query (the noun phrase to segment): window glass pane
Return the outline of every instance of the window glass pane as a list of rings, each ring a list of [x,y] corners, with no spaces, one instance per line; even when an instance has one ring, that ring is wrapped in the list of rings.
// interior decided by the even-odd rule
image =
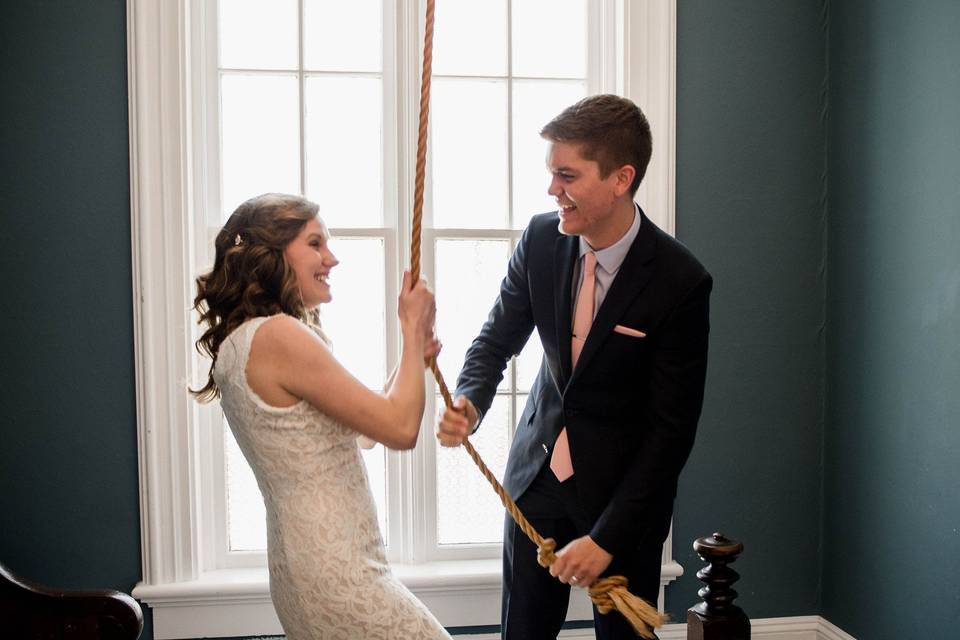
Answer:
[[[304,0],[304,65],[307,70],[341,71],[377,71],[381,70],[382,46],[382,0],[352,0],[348,2],[329,0]]]
[[[266,550],[266,527],[264,502],[253,473],[237,444],[226,420],[223,420],[226,479],[228,534],[228,550],[234,551]]]
[[[546,156],[547,142],[540,137],[539,132],[551,120],[566,108],[586,95],[586,81],[534,80],[518,80],[513,83],[513,217],[514,228],[525,228],[533,214],[556,210],[555,200],[547,193],[550,177],[546,167]]]
[[[355,376],[369,388],[379,390],[383,388],[386,375],[384,253],[384,244],[382,238],[333,238],[329,246],[341,263],[331,271],[330,279],[333,301],[320,307],[323,329],[333,343],[333,351],[338,360]]]
[[[498,295],[500,283],[506,270],[510,247],[508,240],[475,240],[437,239],[436,244],[435,288],[437,299],[437,334],[444,346],[437,363],[452,388],[463,363],[465,352],[479,332]],[[509,388],[509,380],[505,377],[499,386],[503,389]]]
[[[438,447],[437,456],[438,536],[440,545],[475,543],[501,543],[502,539],[504,509],[497,495],[466,452],[461,447],[453,448]],[[502,480],[509,449],[510,396],[503,395],[496,397],[479,430],[470,439],[483,460],[497,478]]]
[[[514,76],[576,78],[586,77],[586,43],[587,7],[586,0],[521,0],[512,3],[512,71]]]
[[[466,75],[505,76],[507,72],[507,21],[506,0],[485,0],[481,2],[440,2],[436,4],[434,42],[433,71],[434,75]]]
[[[494,228],[507,226],[508,210],[507,117],[505,81],[460,80],[436,79],[432,86],[431,128],[433,213],[434,226],[440,228]]]
[[[242,202],[254,196],[267,192],[299,193],[299,132],[298,83],[295,75],[253,75],[224,73],[221,78],[221,119],[222,209],[228,215]]]
[[[379,444],[373,448],[361,451],[362,456],[366,469],[370,487],[376,504],[379,528],[385,545],[389,545],[388,531],[387,506],[386,453],[386,448]]]
[[[219,0],[220,68],[249,69],[296,69],[298,64],[297,0],[273,0],[266,2],[259,0]]]
[[[543,356],[543,350],[541,341],[539,335],[535,330],[521,353],[516,359],[517,390],[526,392],[530,390],[539,370]],[[519,403],[518,408],[522,409],[523,405]]]
[[[319,203],[321,215],[330,227],[380,227],[383,219],[382,91],[380,78],[335,76],[331,77],[308,77],[306,81],[306,196]]]

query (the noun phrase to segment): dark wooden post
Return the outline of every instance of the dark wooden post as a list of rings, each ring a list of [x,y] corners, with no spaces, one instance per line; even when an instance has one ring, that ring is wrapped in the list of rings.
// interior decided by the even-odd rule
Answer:
[[[727,565],[735,560],[743,550],[743,544],[737,541],[728,539],[722,533],[715,533],[711,536],[698,539],[693,544],[694,549],[702,560],[709,565],[697,572],[697,577],[706,585],[697,592],[704,601],[688,610],[687,623],[687,640],[750,640],[750,622],[746,614],[732,602],[739,595],[731,586],[740,578],[739,574]]]

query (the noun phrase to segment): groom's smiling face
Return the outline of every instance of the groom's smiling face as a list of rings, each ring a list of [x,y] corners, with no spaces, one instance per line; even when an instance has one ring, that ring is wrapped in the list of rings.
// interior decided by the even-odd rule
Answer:
[[[613,171],[606,177],[602,177],[599,165],[596,161],[585,159],[581,154],[581,144],[554,141],[549,143],[547,158],[547,167],[552,176],[548,193],[553,196],[559,209],[560,222],[559,229],[562,234],[583,236],[595,249],[605,248],[599,245],[609,234],[609,227],[614,224],[617,203],[625,193],[619,171]]]

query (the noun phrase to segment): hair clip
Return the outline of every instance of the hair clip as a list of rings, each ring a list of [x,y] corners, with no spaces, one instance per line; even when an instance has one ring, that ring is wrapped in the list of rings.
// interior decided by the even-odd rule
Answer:
[[[240,234],[241,233],[237,233],[235,237],[234,242],[235,246],[239,246],[243,243],[243,239]]]

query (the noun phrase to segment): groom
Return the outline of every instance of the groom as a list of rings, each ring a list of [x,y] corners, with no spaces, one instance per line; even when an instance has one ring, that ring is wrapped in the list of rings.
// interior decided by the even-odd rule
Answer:
[[[711,276],[685,247],[655,226],[632,200],[651,156],[652,138],[646,118],[634,103],[614,95],[589,96],[565,110],[544,127],[540,135],[548,141],[549,194],[555,198],[558,211],[533,217],[511,259],[497,299],[484,326],[468,350],[457,384],[455,410],[441,414],[437,436],[444,446],[459,446],[489,408],[509,358],[519,353],[535,328],[543,345],[544,358],[517,427],[502,484],[541,535],[554,538],[560,551],[549,572],[537,565],[536,548],[507,515],[503,551],[502,634],[507,640],[555,639],[566,616],[570,585],[586,587],[600,576],[626,575],[630,591],[655,604],[659,593],[662,544],[668,532],[678,476],[691,450],[702,405],[707,357]],[[596,637],[603,640],[637,637],[618,612],[601,615],[594,610]]]

